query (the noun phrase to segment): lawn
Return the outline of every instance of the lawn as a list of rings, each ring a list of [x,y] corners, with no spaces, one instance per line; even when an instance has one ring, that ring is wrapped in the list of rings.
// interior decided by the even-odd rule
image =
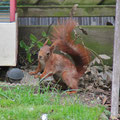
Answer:
[[[13,89],[8,88],[7,90],[0,88],[0,120],[40,120],[42,115],[45,114],[47,114],[48,120],[99,120],[100,117],[103,112],[104,112],[105,108],[99,105],[92,107],[85,105],[82,104],[78,98],[78,94],[70,95],[65,94],[58,91],[53,91],[45,90],[44,93],[40,93],[35,91],[33,88],[27,87],[21,87],[19,86]]]

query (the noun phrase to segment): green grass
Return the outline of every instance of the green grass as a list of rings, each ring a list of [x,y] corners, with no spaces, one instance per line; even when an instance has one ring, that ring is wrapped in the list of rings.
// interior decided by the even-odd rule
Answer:
[[[46,92],[39,94],[41,93],[34,94],[34,89],[32,89],[29,87],[16,87],[15,89],[11,89],[5,90],[0,89],[0,120],[40,120],[43,113],[44,114],[48,114],[48,120],[99,120],[100,115],[102,114],[105,109],[101,106],[89,107],[86,105],[81,104],[79,98],[78,100],[78,95],[64,95],[59,92],[50,91],[46,91]]]

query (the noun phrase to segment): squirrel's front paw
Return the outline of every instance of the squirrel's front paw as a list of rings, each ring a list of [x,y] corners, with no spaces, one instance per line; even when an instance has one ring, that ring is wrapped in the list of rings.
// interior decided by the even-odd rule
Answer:
[[[38,76],[40,75],[35,75],[34,77],[35,79],[40,77]]]
[[[36,73],[34,72],[29,72],[30,75],[34,75]]]

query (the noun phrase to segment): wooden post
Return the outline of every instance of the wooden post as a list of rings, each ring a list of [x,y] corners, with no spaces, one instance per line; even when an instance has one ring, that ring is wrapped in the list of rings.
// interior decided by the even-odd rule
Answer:
[[[111,106],[111,117],[112,119],[116,119],[118,116],[119,100],[119,89],[120,73],[120,0],[116,0],[116,18],[115,27],[114,42],[114,50],[113,65],[113,71],[112,86],[112,91]]]
[[[16,0],[10,0],[10,22],[14,22],[15,21],[15,17],[16,5]]]

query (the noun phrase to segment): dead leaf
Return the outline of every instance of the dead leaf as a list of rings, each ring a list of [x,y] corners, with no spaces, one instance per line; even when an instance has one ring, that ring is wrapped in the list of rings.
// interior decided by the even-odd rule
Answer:
[[[102,103],[104,106],[108,98],[105,96],[104,97]]]
[[[95,91],[96,94],[99,94],[104,93],[104,90],[99,88],[98,87]]]
[[[111,58],[105,54],[102,54],[98,56],[105,60],[109,60]]]
[[[87,87],[86,90],[90,90],[89,91],[93,90],[93,85],[91,85]]]
[[[111,116],[111,120],[120,120],[115,116]]]
[[[97,56],[91,63],[93,64],[97,63],[100,64],[101,63],[100,58],[99,60]]]

